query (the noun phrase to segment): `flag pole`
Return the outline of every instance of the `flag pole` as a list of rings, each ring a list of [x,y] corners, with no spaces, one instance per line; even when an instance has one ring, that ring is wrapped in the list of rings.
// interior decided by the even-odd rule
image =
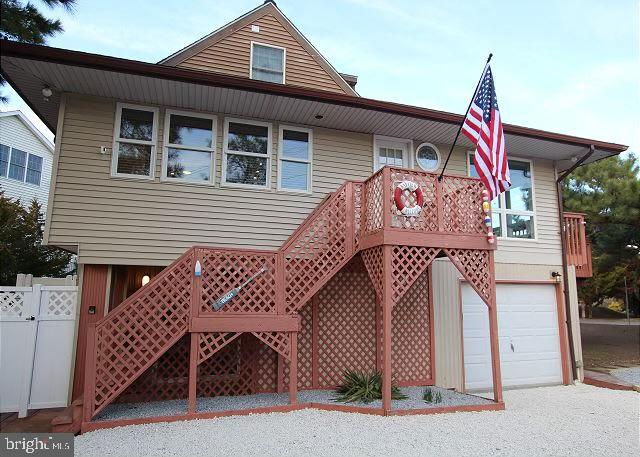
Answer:
[[[490,53],[485,64],[485,66],[470,101],[464,116],[463,117],[453,142],[450,148],[447,158],[440,174],[438,177],[438,181],[442,181],[443,175],[445,171],[458,138],[460,134],[465,121],[483,78],[487,67],[488,66],[493,54]]]

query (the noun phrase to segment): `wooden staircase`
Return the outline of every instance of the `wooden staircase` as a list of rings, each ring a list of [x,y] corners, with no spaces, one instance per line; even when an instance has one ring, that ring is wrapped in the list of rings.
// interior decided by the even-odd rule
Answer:
[[[77,432],[82,422],[82,411],[86,422],[99,414],[168,350],[190,331],[190,326],[217,325],[228,325],[229,319],[242,319],[243,325],[259,317],[262,326],[297,315],[297,311],[353,257],[360,209],[353,206],[356,192],[361,194],[362,183],[349,181],[324,199],[277,251],[192,247],[104,318],[88,328],[84,399],[76,399],[64,414],[54,420],[56,429]],[[210,306],[214,299],[241,283],[263,265],[268,265],[270,270],[241,292],[226,309],[214,313]],[[194,273],[197,260],[202,266],[202,277],[196,277]],[[277,326],[262,329],[267,332],[282,330]]]

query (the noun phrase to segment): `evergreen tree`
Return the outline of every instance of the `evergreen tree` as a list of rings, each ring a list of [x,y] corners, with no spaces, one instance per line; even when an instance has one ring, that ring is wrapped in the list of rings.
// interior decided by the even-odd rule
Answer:
[[[32,4],[28,2],[25,4],[17,0],[0,0],[0,38],[4,39],[35,44],[44,44],[46,39],[63,30],[60,20],[47,18]],[[46,5],[51,8],[60,6],[72,11],[76,0],[40,0]],[[7,98],[4,96],[0,96],[0,101],[6,102]],[[0,85],[4,85],[4,78],[0,77]]]
[[[31,274],[38,276],[61,277],[72,272],[70,265],[73,255],[56,247],[42,246],[43,226],[39,203],[34,200],[28,208],[24,208],[18,200],[13,200],[6,197],[0,191],[0,285],[10,286],[15,284],[17,273]]]
[[[586,281],[579,293],[585,301],[597,306],[607,297],[615,297],[624,300],[624,279],[626,275],[629,292],[630,307],[638,315],[640,308],[640,289],[639,285],[640,257],[640,163],[634,155],[630,154],[627,158],[614,157],[581,167],[574,171],[564,183],[564,202],[566,210],[586,213],[587,233],[593,248],[594,276]]]

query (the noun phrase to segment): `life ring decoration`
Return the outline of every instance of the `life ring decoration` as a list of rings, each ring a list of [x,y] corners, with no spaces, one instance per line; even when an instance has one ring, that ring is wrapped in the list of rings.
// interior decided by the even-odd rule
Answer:
[[[424,196],[421,187],[413,181],[405,180],[398,184],[394,192],[394,200],[397,208],[401,214],[407,217],[417,216],[421,213],[424,202]],[[416,199],[415,204],[409,208],[403,201],[402,196],[405,190],[415,193]]]

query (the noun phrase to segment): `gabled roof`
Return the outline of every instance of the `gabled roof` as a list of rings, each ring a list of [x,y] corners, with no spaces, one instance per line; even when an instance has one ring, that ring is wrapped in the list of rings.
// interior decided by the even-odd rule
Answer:
[[[358,94],[336,69],[322,55],[282,12],[274,2],[267,0],[261,5],[178,51],[158,62],[163,65],[176,66],[207,48],[215,44],[239,30],[252,24],[251,23],[270,13],[274,17],[345,92],[345,93],[357,96]]]
[[[0,118],[9,117],[15,117],[20,120],[47,149],[53,154],[54,149],[54,145],[42,134],[38,128],[34,126],[32,122],[19,110],[13,110],[15,111],[0,112]]]

